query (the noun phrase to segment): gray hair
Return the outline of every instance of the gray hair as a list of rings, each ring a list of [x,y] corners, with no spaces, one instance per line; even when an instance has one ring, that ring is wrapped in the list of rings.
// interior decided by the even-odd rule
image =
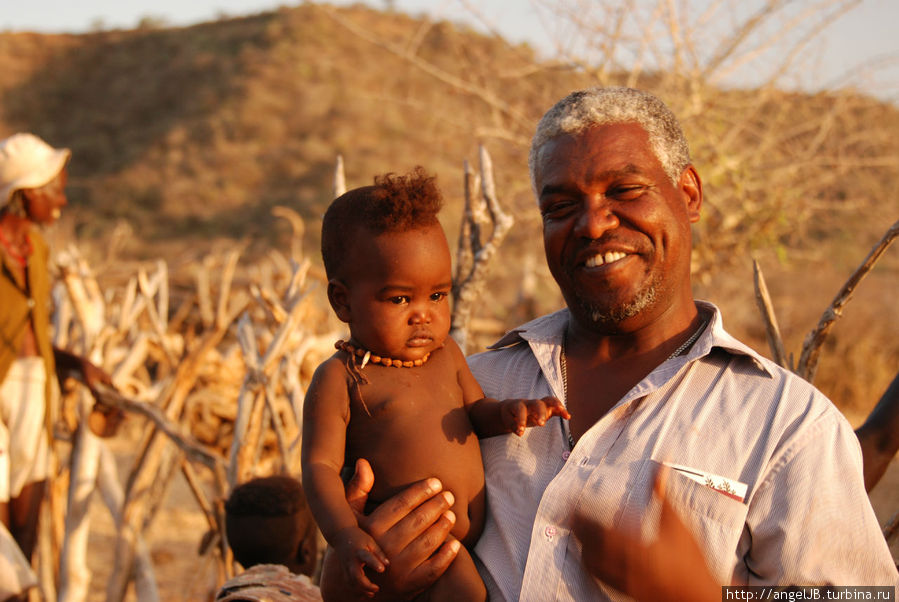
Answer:
[[[678,121],[672,112],[660,99],[646,92],[627,87],[593,87],[583,90],[572,92],[549,109],[540,121],[531,143],[528,163],[532,187],[536,188],[536,169],[540,151],[545,144],[555,137],[566,134],[576,134],[594,126],[630,122],[635,122],[645,129],[652,149],[672,183],[676,184],[682,172],[691,162],[688,145]]]

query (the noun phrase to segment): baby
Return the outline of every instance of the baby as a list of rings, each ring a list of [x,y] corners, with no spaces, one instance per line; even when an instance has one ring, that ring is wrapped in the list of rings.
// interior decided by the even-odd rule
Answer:
[[[303,484],[310,508],[323,534],[336,553],[350,585],[358,593],[371,596],[379,590],[364,568],[383,573],[388,559],[372,538],[360,528],[345,498],[340,471],[362,457],[370,462],[376,479],[369,500],[378,504],[420,479],[436,476],[454,496],[455,523],[451,534],[469,548],[477,541],[483,526],[485,511],[485,483],[478,438],[508,433],[522,434],[526,426],[543,425],[550,416],[570,417],[558,399],[496,401],[486,398],[469,370],[462,351],[448,335],[450,324],[451,257],[445,235],[436,217],[443,201],[433,178],[419,168],[406,176],[386,175],[375,179],[375,185],[351,190],[334,201],[324,215],[322,230],[322,255],[328,279],[328,299],[337,316],[349,325],[350,340],[336,343],[338,351],[318,367],[306,395],[303,424]],[[445,574],[423,595],[430,600],[484,600],[487,594],[470,555],[464,546]]]

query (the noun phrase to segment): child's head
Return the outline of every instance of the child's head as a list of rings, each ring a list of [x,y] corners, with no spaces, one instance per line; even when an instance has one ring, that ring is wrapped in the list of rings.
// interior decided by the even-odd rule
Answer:
[[[225,526],[229,544],[237,561],[246,568],[261,564],[282,564],[294,573],[312,575],[315,569],[318,543],[316,527],[306,501],[301,484],[298,480],[288,476],[278,475],[253,479],[236,487],[225,504]]]
[[[420,359],[443,344],[449,330],[449,294],[451,287],[451,259],[446,238],[436,217],[443,201],[434,178],[418,168],[404,177],[389,174],[375,178],[375,185],[351,190],[335,200],[324,215],[322,230],[322,256],[329,281],[328,292],[331,305],[340,319],[348,323],[355,342],[375,354],[402,360]]]

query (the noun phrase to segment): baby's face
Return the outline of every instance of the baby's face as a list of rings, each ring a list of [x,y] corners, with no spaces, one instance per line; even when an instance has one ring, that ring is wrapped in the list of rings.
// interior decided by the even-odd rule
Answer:
[[[348,261],[352,264],[345,279],[350,318],[349,325],[353,339],[374,354],[405,361],[420,359],[443,344],[450,327],[449,296],[452,284],[450,252],[442,228],[436,224],[400,233],[387,233],[376,236],[359,233]]]

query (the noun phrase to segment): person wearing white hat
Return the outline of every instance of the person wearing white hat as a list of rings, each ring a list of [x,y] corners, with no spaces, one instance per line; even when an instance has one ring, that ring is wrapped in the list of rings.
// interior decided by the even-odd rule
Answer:
[[[55,149],[33,134],[19,133],[0,141],[0,307],[0,520],[6,525],[27,558],[31,557],[36,539],[38,514],[48,470],[49,413],[48,405],[52,392],[52,375],[77,376],[94,392],[98,383],[111,385],[110,376],[83,358],[53,347],[50,335],[50,280],[48,268],[49,251],[38,227],[55,222],[66,203],[67,165],[71,155],[69,149]],[[97,410],[112,417],[108,425],[112,432],[120,418],[103,406]],[[91,429],[103,431],[92,418]]]

